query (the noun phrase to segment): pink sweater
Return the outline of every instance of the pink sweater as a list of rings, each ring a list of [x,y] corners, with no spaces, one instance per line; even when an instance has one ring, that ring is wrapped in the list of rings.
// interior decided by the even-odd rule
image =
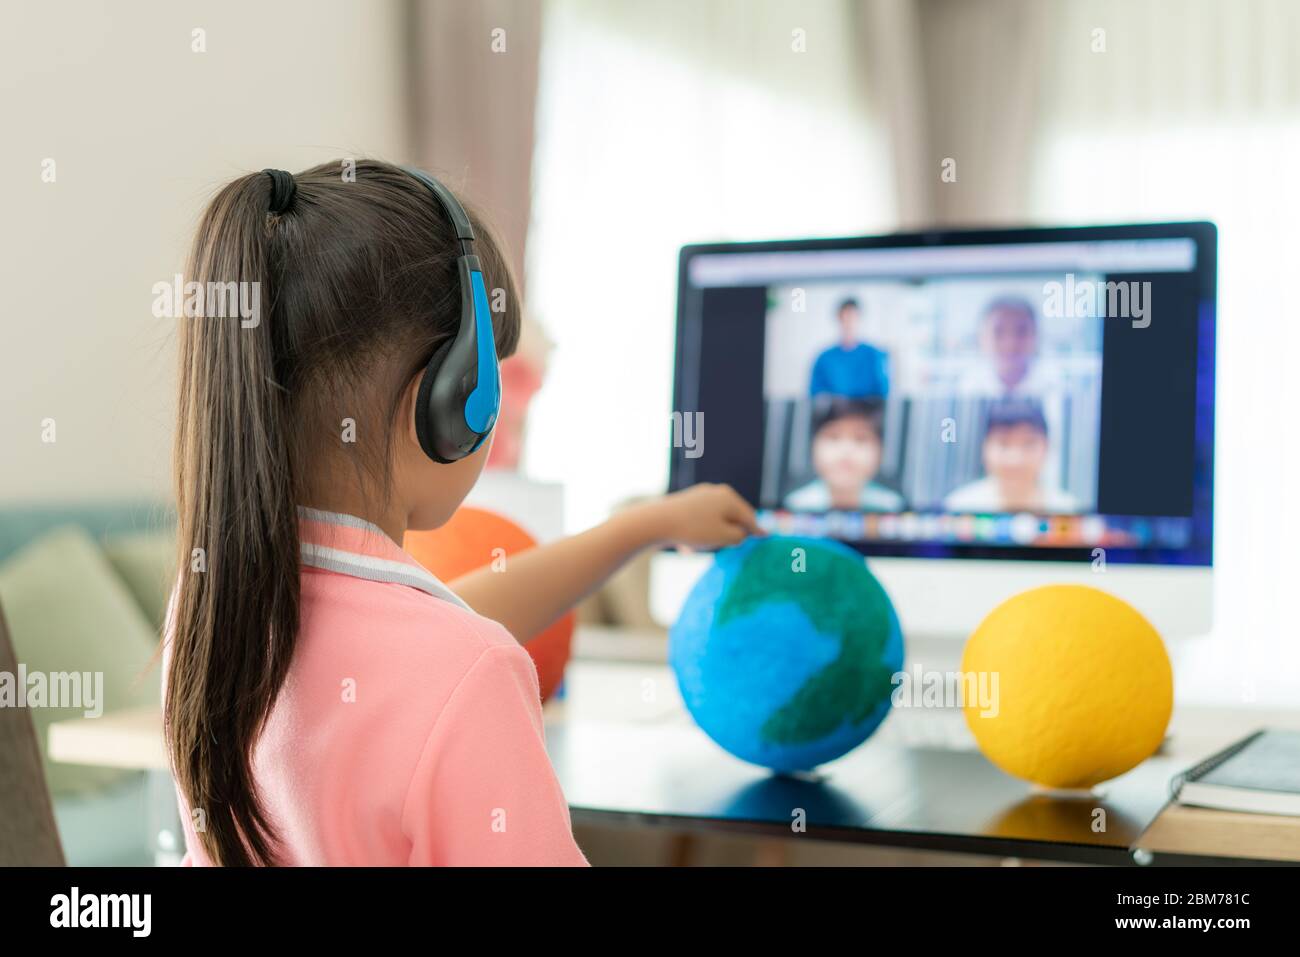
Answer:
[[[473,612],[377,527],[349,516],[302,509],[301,628],[288,677],[254,753],[254,771],[261,798],[282,838],[279,862],[291,865],[586,865],[573,839],[567,805],[546,752],[537,674],[530,657],[502,626]],[[181,799],[189,864],[209,864],[194,833],[194,817]]]

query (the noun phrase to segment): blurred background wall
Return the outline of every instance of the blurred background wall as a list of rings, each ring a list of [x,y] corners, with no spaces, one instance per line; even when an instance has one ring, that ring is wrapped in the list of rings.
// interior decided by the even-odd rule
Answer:
[[[392,0],[355,4],[305,2],[204,4],[59,2],[7,4],[0,14],[0,93],[4,146],[0,153],[5,228],[0,236],[0,262],[6,296],[0,364],[5,413],[0,418],[0,496],[6,499],[147,497],[168,492],[173,393],[173,322],[152,316],[153,285],[180,270],[198,213],[217,185],[248,170],[272,166],[295,169],[337,156],[371,153],[400,157],[409,149],[401,58],[395,54],[404,10]],[[42,420],[55,419],[56,442],[42,442]],[[45,160],[54,160],[54,182],[42,182]],[[193,51],[198,28],[206,52]]]

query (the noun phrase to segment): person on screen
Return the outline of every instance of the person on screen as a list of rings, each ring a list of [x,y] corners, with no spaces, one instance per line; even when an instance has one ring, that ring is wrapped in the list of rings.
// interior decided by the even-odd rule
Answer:
[[[1042,395],[1052,390],[1055,384],[1051,371],[1039,357],[1039,334],[1037,313],[1029,301],[1020,297],[1006,296],[995,299],[987,305],[981,314],[977,336],[981,359],[970,368],[960,381],[960,392],[964,394],[1003,398]]]
[[[849,511],[900,512],[905,506],[901,495],[873,481],[881,465],[883,405],[879,400],[867,400],[825,395],[814,402],[813,418],[812,462],[817,478],[789,493],[784,501],[787,509],[800,512]]]
[[[954,490],[943,502],[949,512],[997,513],[1028,512],[1043,513],[1070,513],[1078,511],[1078,503],[1069,493],[1046,484],[1043,479],[1049,449],[1047,424],[1040,405],[1032,400],[1018,399],[996,403],[990,411],[981,450],[986,477]]]
[[[813,397],[828,394],[862,399],[886,397],[889,391],[888,354],[860,339],[859,328],[862,310],[860,304],[855,298],[847,298],[840,303],[836,315],[839,328],[839,342],[821,353],[814,362],[810,382],[809,394]]]

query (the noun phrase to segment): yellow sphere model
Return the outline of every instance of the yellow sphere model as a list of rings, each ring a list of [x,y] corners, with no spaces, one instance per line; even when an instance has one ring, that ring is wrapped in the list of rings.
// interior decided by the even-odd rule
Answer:
[[[1126,772],[1154,753],[1162,741],[1173,708],[1172,668],[1162,640],[1152,625],[1128,603],[1095,588],[1060,584],[1029,590],[1000,604],[981,623],[966,643],[962,665],[967,687],[973,687],[972,674],[979,677],[979,687],[996,691],[996,701],[965,702],[964,715],[984,756],[1007,773],[1050,788],[1087,788]]]

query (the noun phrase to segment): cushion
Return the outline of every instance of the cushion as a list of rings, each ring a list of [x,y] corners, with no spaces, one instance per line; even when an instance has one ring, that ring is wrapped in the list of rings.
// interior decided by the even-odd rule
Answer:
[[[176,538],[173,532],[137,532],[110,536],[103,546],[104,554],[149,620],[157,633],[161,633],[171,589],[176,580]]]
[[[160,704],[160,672],[153,659],[159,640],[155,629],[109,562],[84,530],[70,526],[44,534],[0,565],[0,594],[18,661],[29,673],[91,672],[103,674],[102,704],[103,712]],[[84,717],[85,707],[59,708],[45,706],[30,709],[41,744],[48,784],[55,794],[82,793],[107,787],[131,772],[118,769],[50,763],[47,752],[47,730],[52,721]]]

